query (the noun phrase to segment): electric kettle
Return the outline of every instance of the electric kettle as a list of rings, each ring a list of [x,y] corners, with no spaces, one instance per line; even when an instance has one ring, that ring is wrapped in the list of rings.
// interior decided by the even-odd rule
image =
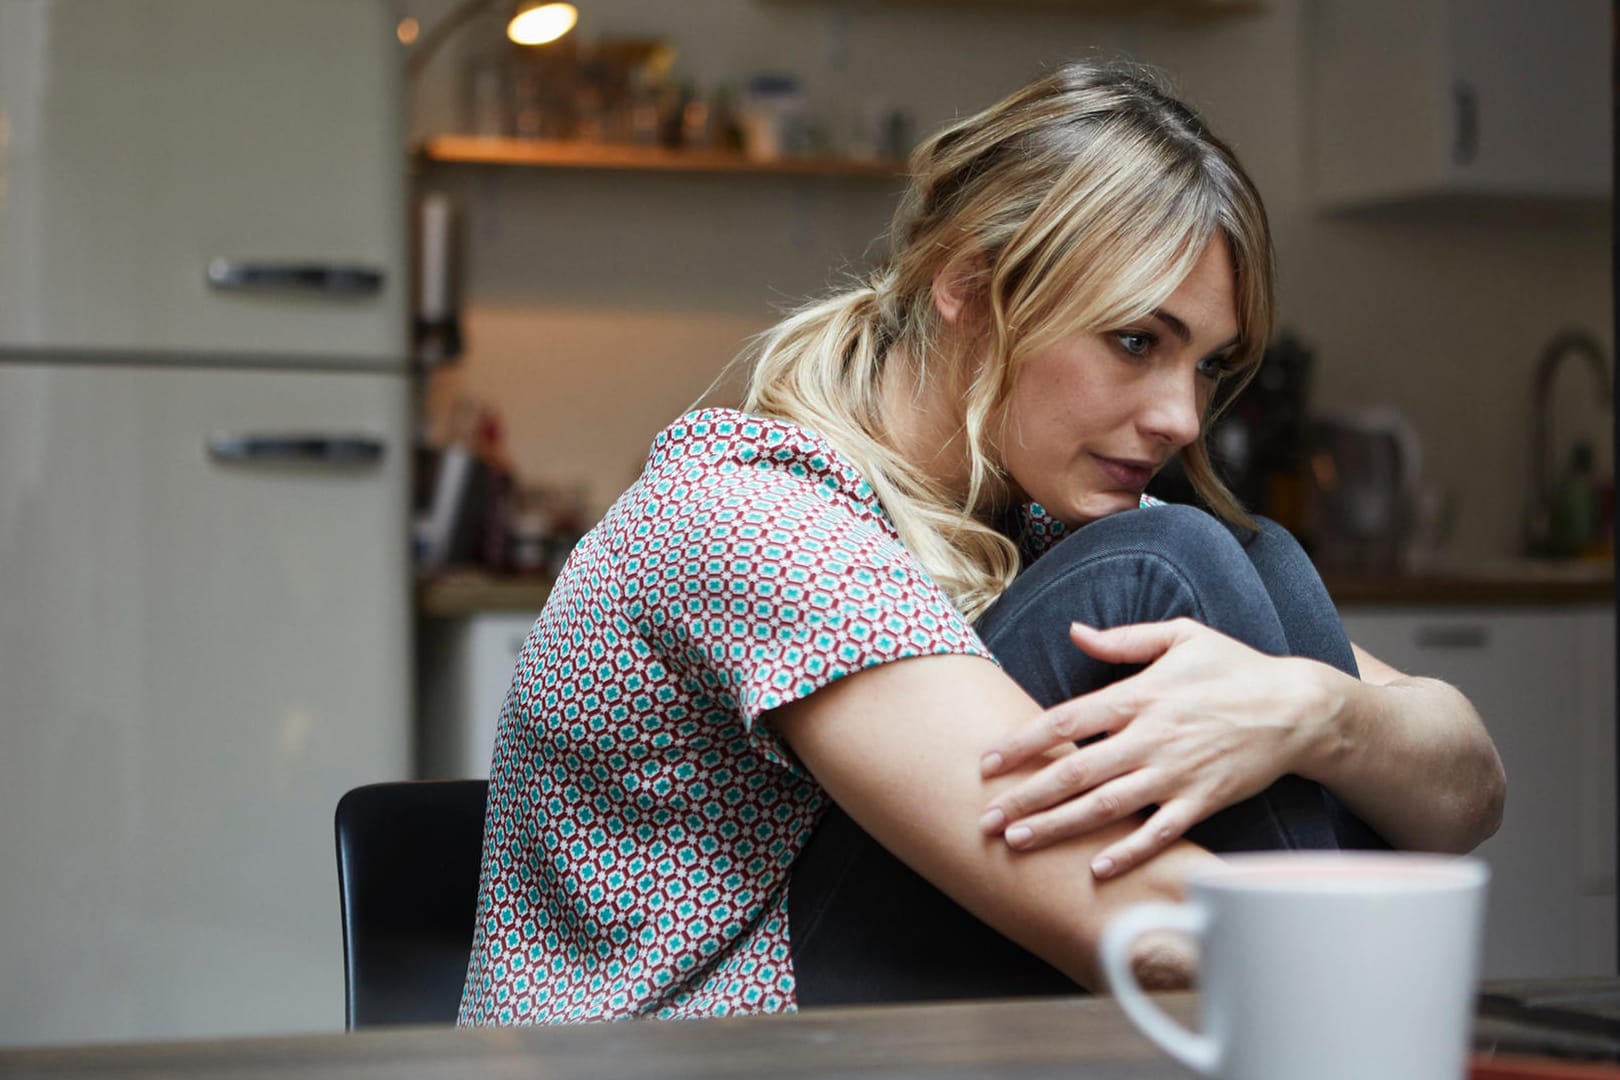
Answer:
[[[1309,488],[1307,518],[1315,562],[1323,573],[1387,576],[1401,572],[1404,553],[1414,532],[1422,472],[1421,442],[1413,425],[1397,410],[1386,406],[1317,415],[1307,426],[1307,453]]]

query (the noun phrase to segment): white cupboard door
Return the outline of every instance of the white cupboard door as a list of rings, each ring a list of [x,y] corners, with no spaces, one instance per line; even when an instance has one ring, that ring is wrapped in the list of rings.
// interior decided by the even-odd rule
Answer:
[[[1465,608],[1408,610],[1351,609],[1343,619],[1353,642],[1407,674],[1438,677],[1459,687],[1476,705],[1499,750],[1507,774],[1508,792],[1503,825],[1478,851],[1492,868],[1483,977],[1496,978],[1614,974],[1616,970],[1616,910],[1614,890],[1614,611],[1603,608],[1487,610]]]
[[[1601,201],[1611,198],[1610,5],[1607,0],[1565,0],[1540,4],[1514,0],[1308,0],[1303,10],[1308,56],[1308,157],[1313,197],[1326,210],[1347,210],[1451,200],[1460,204],[1472,197]]]
[[[1609,0],[1559,0],[1554,4],[1526,4],[1521,0],[1450,0],[1449,50],[1450,157],[1459,189],[1505,195],[1527,193],[1558,197],[1609,197],[1612,136],[1610,71],[1611,7]]]
[[[418,714],[421,754],[418,768],[423,779],[488,778],[500,718],[513,685],[516,664],[538,614],[489,612],[471,616],[425,620],[418,639]]]
[[[332,825],[335,802],[350,786],[408,775],[409,576],[405,521],[407,383],[403,376],[0,365],[0,868],[0,1044],[261,1033],[342,1028],[343,978]],[[342,432],[385,444],[380,462],[343,468],[219,462],[206,447],[218,435]]]
[[[0,5],[0,348],[106,349],[216,354],[218,362],[286,355],[341,363],[398,366],[405,351],[405,229],[400,57],[387,5],[373,0],[8,0]],[[216,259],[234,266],[306,270],[286,287],[245,289],[211,286],[208,274]],[[321,266],[382,272],[380,292],[312,287],[354,284],[359,278],[315,274]]]

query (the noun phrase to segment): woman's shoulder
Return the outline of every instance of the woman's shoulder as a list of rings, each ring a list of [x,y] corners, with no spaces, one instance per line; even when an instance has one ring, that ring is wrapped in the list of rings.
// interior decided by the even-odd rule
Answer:
[[[659,486],[698,482],[706,486],[801,488],[825,498],[837,498],[864,512],[884,517],[870,485],[851,461],[819,433],[785,419],[759,416],[727,408],[709,408],[686,413],[659,433],[650,448],[644,478]]]
[[[768,454],[779,459],[800,455],[842,457],[825,438],[813,431],[785,419],[754,415],[730,408],[712,407],[688,412],[671,423],[655,437],[649,453],[649,466],[673,459],[733,456],[746,461]]]

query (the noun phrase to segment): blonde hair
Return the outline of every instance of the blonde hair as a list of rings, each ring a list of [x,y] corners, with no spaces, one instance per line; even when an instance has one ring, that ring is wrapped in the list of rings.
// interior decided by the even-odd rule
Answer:
[[[1209,133],[1195,113],[1167,93],[1152,73],[1134,66],[1076,62],[1064,66],[978,114],[957,122],[922,143],[909,158],[911,180],[890,228],[891,255],[863,286],[804,307],[761,336],[754,346],[744,410],[793,422],[823,435],[864,474],[907,548],[969,618],[977,618],[1010,583],[1020,567],[1017,546],[996,527],[1008,510],[1005,478],[987,447],[1023,359],[1065,336],[1120,328],[1158,308],[1185,278],[1213,237],[1224,236],[1234,265],[1240,341],[1195,442],[1182,450],[1183,466],[1196,491],[1219,517],[1253,525],[1213,470],[1203,436],[1211,421],[1253,375],[1273,325],[1273,260],[1268,223],[1258,193],[1227,146]],[[967,491],[952,491],[904,458],[884,436],[881,403],[882,374],[893,357],[906,357],[916,384],[939,377],[961,407],[960,425],[968,460]],[[970,355],[942,356],[934,280],[948,272],[972,300],[984,333]]]

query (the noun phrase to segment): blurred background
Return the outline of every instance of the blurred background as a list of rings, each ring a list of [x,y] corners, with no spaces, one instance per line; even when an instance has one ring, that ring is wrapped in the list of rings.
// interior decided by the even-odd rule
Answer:
[[[1280,329],[1263,374],[1212,436],[1235,491],[1300,534],[1318,560],[1353,638],[1400,669],[1451,679],[1472,696],[1500,745],[1513,787],[1503,831],[1482,849],[1493,869],[1487,977],[1616,972],[1612,338],[1612,3],[1596,0],[579,0],[549,44],[514,45],[506,0],[0,0],[0,912],[0,1044],[340,1028],[342,973],[330,813],[343,790],[375,779],[483,775],[516,654],[569,547],[635,476],[654,434],[706,392],[725,403],[737,390],[727,362],[785,310],[875,263],[915,140],[1072,57],[1130,58],[1157,67],[1243,159],[1268,202],[1279,260]]]
[[[1049,66],[1074,56],[1128,57],[1158,67],[1236,150],[1260,186],[1273,220],[1280,271],[1280,323],[1309,353],[1309,404],[1323,414],[1392,405],[1420,435],[1428,541],[1450,559],[1479,560],[1520,555],[1534,468],[1532,391],[1542,350],[1561,329],[1579,328],[1610,344],[1606,4],[1575,1],[1465,5],[1451,28],[1429,5],[1313,6],[1306,4],[843,3],[604,0],[582,7],[574,33],[547,48],[588,51],[593,43],[658,41],[671,53],[660,79],[681,100],[727,95],[746,107],[750,80],[762,75],[790,79],[809,154],[869,153],[892,118],[908,139],[988,104]],[[520,481],[582,490],[593,511],[607,505],[636,473],[651,435],[701,393],[740,344],[780,310],[877,259],[900,181],[883,176],[694,175],[652,171],[536,170],[429,162],[416,177],[419,189],[447,193],[464,216],[464,357],[429,380],[433,420],[474,401],[499,416]],[[413,136],[538,124],[498,12],[454,38],[420,72]],[[1609,474],[1608,401],[1582,360],[1560,374],[1551,406],[1562,456],[1584,438]],[[1477,166],[1448,167],[1456,96],[1471,79],[1484,126],[1523,144]],[[509,91],[504,107],[488,109],[480,90],[497,81]],[[407,3],[424,25],[453,4]]]

